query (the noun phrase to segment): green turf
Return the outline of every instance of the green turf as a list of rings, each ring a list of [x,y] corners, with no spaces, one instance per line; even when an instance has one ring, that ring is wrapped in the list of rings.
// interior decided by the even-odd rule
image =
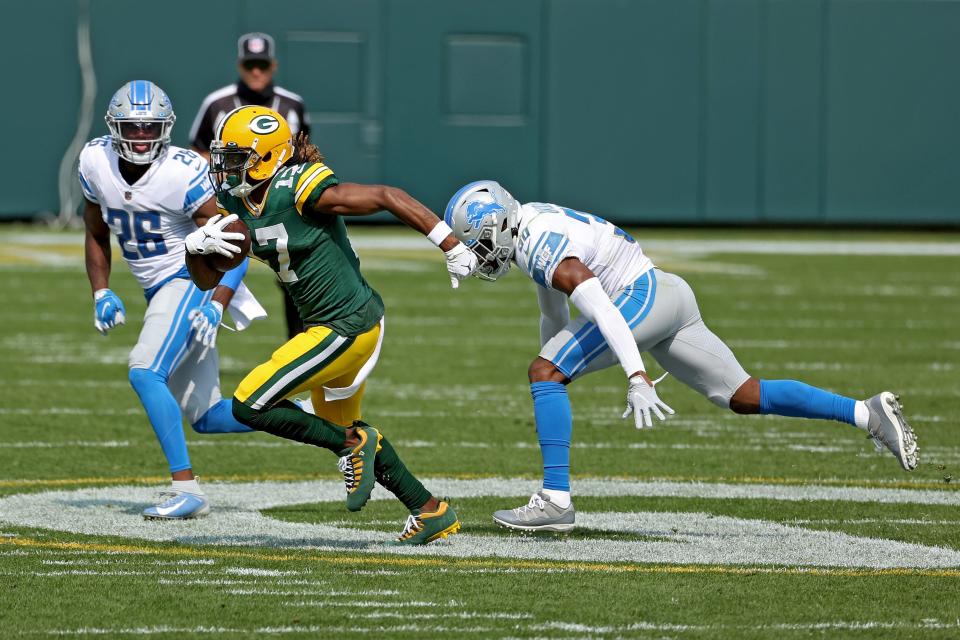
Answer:
[[[960,579],[955,571],[884,572],[656,565],[581,566],[575,563],[390,556],[247,547],[204,547],[55,532],[5,524],[0,512],[0,637],[43,637],[52,634],[183,637],[274,635],[285,637],[595,637],[774,638],[778,637],[947,638],[960,635]],[[641,433],[619,418],[624,394],[623,372],[613,368],[573,384],[575,478],[674,479],[751,485],[915,488],[956,492],[960,455],[955,426],[960,358],[960,278],[955,257],[652,254],[662,268],[682,274],[694,288],[706,323],[730,344],[747,370],[759,377],[794,378],[860,398],[889,387],[899,392],[920,439],[921,466],[907,475],[889,455],[877,455],[861,433],[844,425],[766,417],[739,417],[725,412],[668,378],[660,394],[678,413],[669,423]],[[364,401],[365,419],[383,429],[412,469],[428,477],[523,477],[513,498],[483,497],[453,500],[467,533],[511,539],[490,523],[491,510],[519,505],[540,472],[525,369],[538,350],[534,287],[515,273],[496,285],[472,281],[451,292],[439,253],[425,251],[360,251],[366,274],[387,304],[386,341]],[[0,495],[126,484],[162,485],[166,470],[158,445],[126,378],[126,361],[146,305],[118,256],[111,285],[126,302],[128,324],[103,339],[92,328],[92,306],[76,234],[48,234],[49,247],[8,238],[0,252],[0,321],[6,329],[0,349]],[[833,501],[632,497],[575,499],[579,512],[699,512],[960,550],[956,507]],[[333,455],[263,435],[201,436],[189,432],[192,462],[202,481],[337,478]],[[280,344],[279,295],[268,271],[257,265],[247,279],[272,316],[243,334],[221,332],[222,387],[227,392]],[[289,522],[338,523],[395,536],[406,514],[394,503],[376,500],[357,516],[331,503],[275,507],[266,515]],[[856,239],[856,233],[654,232],[656,239]],[[661,540],[660,534],[580,530],[571,540]],[[872,233],[869,241],[957,241],[957,235]],[[64,259],[62,266],[38,266],[23,255],[42,248]],[[12,236],[36,231],[18,227]]]

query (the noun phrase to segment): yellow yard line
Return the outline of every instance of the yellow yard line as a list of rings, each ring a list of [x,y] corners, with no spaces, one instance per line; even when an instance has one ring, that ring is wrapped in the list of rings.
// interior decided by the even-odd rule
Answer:
[[[949,484],[931,481],[889,481],[865,479],[848,479],[830,478],[822,479],[752,476],[659,476],[643,477],[622,475],[602,476],[594,474],[573,474],[573,480],[617,480],[639,482],[699,482],[713,484],[721,483],[744,484],[766,484],[796,486],[826,486],[892,489],[929,489],[945,491],[960,491],[960,484]],[[0,488],[18,488],[126,484],[158,484],[168,481],[167,476],[118,476],[113,477],[56,478],[52,479],[16,479],[0,480]],[[340,479],[340,475],[326,474],[268,474],[203,475],[205,482],[299,481]],[[427,474],[420,476],[425,479],[438,478],[461,480],[496,479],[502,477],[479,473],[462,473],[458,474]],[[522,479],[529,476],[517,475]]]
[[[409,567],[533,569],[560,569],[596,573],[677,574],[707,574],[748,576],[760,574],[831,577],[880,577],[885,576],[960,577],[960,569],[910,569],[906,568],[870,569],[784,567],[748,567],[709,565],[651,565],[578,562],[554,562],[504,559],[455,559],[431,557],[402,557],[347,555],[293,554],[215,549],[199,549],[188,547],[161,547],[146,545],[129,545],[75,542],[52,542],[23,537],[0,538],[0,547],[5,546],[59,551],[86,551],[116,554],[175,556],[194,558],[216,558],[287,562],[313,562],[335,566],[366,565]]]

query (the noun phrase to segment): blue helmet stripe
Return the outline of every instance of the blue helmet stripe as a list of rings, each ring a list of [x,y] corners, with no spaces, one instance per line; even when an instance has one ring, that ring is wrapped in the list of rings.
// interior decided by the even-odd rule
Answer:
[[[464,186],[456,192],[447,205],[444,216],[444,220],[448,226],[453,226],[453,214],[456,203],[464,193],[479,184],[485,182],[489,182],[486,180],[478,180],[470,183]]]
[[[144,80],[136,80],[131,82],[130,95],[130,101],[132,105],[147,105],[150,103],[152,98],[151,83]]]

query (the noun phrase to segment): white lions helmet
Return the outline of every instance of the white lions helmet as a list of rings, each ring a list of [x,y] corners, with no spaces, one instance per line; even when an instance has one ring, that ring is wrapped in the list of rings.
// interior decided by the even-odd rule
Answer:
[[[465,185],[452,197],[446,208],[444,220],[452,229],[455,236],[477,256],[479,264],[473,275],[492,282],[508,272],[514,254],[520,204],[498,183],[491,180],[481,180]]]
[[[131,163],[141,165],[148,164],[161,157],[169,145],[172,128],[176,118],[170,100],[165,92],[152,82],[141,80],[136,80],[127,83],[116,92],[110,102],[104,119],[110,131],[113,149],[124,159]]]

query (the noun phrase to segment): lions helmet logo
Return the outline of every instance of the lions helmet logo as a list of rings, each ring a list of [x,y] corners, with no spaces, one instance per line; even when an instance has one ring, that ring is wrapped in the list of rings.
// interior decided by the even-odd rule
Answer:
[[[466,222],[475,229],[479,230],[484,219],[489,215],[505,212],[504,208],[496,202],[485,203],[478,201],[472,201],[467,205]]]
[[[277,130],[280,126],[278,120],[274,117],[270,115],[261,115],[252,120],[249,125],[249,129],[255,133],[260,134],[268,134]]]

